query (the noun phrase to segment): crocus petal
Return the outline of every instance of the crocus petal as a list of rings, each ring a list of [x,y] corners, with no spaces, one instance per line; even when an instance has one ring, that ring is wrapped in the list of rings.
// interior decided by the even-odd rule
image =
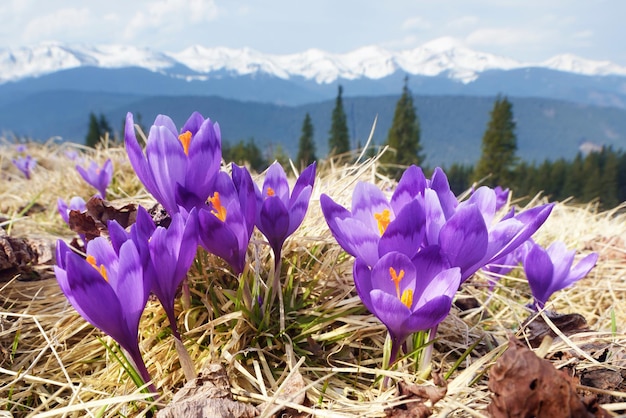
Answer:
[[[441,203],[442,209],[446,218],[449,219],[455,211],[458,205],[458,200],[452,191],[451,191],[447,177],[444,171],[440,167],[436,167],[434,171],[430,182],[430,186],[437,194]]]
[[[598,258],[598,253],[591,253],[579,261],[572,269],[568,277],[568,282],[572,283],[582,278],[588,274],[592,268],[596,265]]]
[[[129,240],[120,247],[119,269],[118,273],[119,277],[115,290],[118,298],[124,309],[126,321],[130,330],[138,329],[140,318],[146,304],[152,282],[143,276],[143,271],[139,254],[133,242]]]
[[[125,348],[131,346],[136,338],[127,327],[127,323],[124,317],[124,311],[116,294],[100,273],[79,256],[68,252],[66,256],[67,275],[69,288],[68,299],[74,308],[90,323],[112,337]]]
[[[402,325],[403,329],[411,330],[411,333],[420,331],[424,331],[432,328],[444,320],[450,312],[452,298],[448,296],[437,296],[420,306],[406,319]]]
[[[269,196],[276,196],[282,200],[286,205],[289,200],[289,187],[284,169],[282,167],[278,162],[274,162],[267,170],[265,174],[265,181],[264,179],[262,194],[264,197]]]
[[[479,188],[470,196],[468,200],[459,204],[459,208],[471,204],[476,204],[483,216],[486,225],[491,225],[496,211],[496,196],[494,190],[484,186]]]
[[[277,196],[273,196],[265,199],[260,212],[259,221],[257,225],[259,229],[268,240],[273,250],[276,255],[280,253],[284,241],[288,235],[289,225],[289,213],[282,200]]]
[[[181,133],[188,131],[194,135],[198,132],[205,121],[204,117],[198,112],[194,111],[187,120],[181,129]],[[172,125],[174,128],[175,133],[175,127],[172,121]]]
[[[553,263],[546,251],[540,245],[534,245],[527,254],[523,263],[527,278],[533,295],[541,308],[546,303],[551,294],[550,289],[552,284],[553,270]]]
[[[214,179],[220,168],[222,155],[221,148],[221,137],[218,124],[212,122],[207,117],[197,131],[189,130],[193,135],[189,148],[187,171],[184,183],[186,188],[189,192],[194,194],[204,201],[210,195]],[[187,129],[183,126],[183,132]]]
[[[116,221],[112,220],[113,221],[108,222],[107,227],[109,235],[110,240],[114,251],[118,254],[120,253],[120,249],[123,243],[127,241],[130,237],[126,230]]]
[[[427,220],[426,224],[425,245],[439,245],[439,237],[441,229],[446,222],[446,218],[437,195],[435,191],[431,189],[427,189],[424,191],[423,202],[423,206]]]
[[[423,194],[426,187],[426,179],[421,168],[411,164],[404,172],[396,187],[390,201],[390,204],[395,213],[399,213],[404,206],[421,194]]]
[[[446,223],[441,229],[440,234],[439,241],[442,253],[448,258],[450,265],[460,267],[462,272],[478,261],[482,259],[487,249],[488,237],[488,233],[481,213],[479,209],[476,205],[469,205],[459,209]]]
[[[561,283],[565,281],[571,269],[575,255],[575,250],[568,250],[564,243],[560,241],[555,241],[545,250],[552,261],[554,268],[552,280],[553,283]]]
[[[152,126],[146,148],[146,154],[149,166],[154,176],[154,182],[164,200],[161,203],[169,213],[174,213],[179,209],[175,198],[176,186],[184,183],[185,175],[187,164],[187,158],[177,137],[173,136],[171,132],[165,127]]]
[[[371,183],[364,182],[360,182],[354,187],[351,212],[353,217],[363,223],[369,229],[373,231],[378,231],[378,223],[373,214],[381,213],[385,210],[393,211],[388,202],[386,197],[378,187]],[[391,213],[391,219],[392,221],[395,213]]]
[[[409,335],[416,330],[406,328],[404,324],[411,315],[411,311],[402,303],[400,299],[395,296],[378,289],[373,289],[370,294],[371,301],[373,309],[373,313],[387,328],[389,332],[397,339],[403,341]]]
[[[378,245],[380,238],[377,234],[370,229],[366,228],[364,224],[357,220],[352,218],[346,218],[344,219],[336,219],[335,223],[337,230],[336,240],[346,252],[356,257],[360,257],[372,267],[379,259]]]
[[[420,247],[424,238],[426,217],[422,206],[418,200],[413,200],[405,205],[397,216],[388,226],[386,230],[380,239],[378,247],[379,257],[389,252],[396,251],[403,253],[410,258],[416,254]]]
[[[126,118],[125,129],[125,147],[131,164],[138,177],[147,190],[153,195],[158,202],[162,202],[165,200],[157,186],[152,171],[151,171],[146,158],[141,147],[137,141],[132,113],[128,113]]]
[[[360,255],[364,257],[368,265],[373,266],[378,259],[378,244],[379,238],[377,234],[358,221],[352,218],[350,212],[335,202],[323,193],[320,198],[321,208],[330,230],[338,243],[347,253],[356,257]]]
[[[370,294],[373,289],[371,271],[366,262],[359,258],[356,258],[353,265],[353,276],[356,290],[362,302],[369,311],[373,313],[374,309],[372,305]]]
[[[292,197],[289,203],[289,227],[287,232],[287,236],[291,235],[301,224],[307,212],[312,192],[312,186],[307,186],[299,191],[299,193],[295,199]]]
[[[200,243],[206,250],[222,258],[232,267],[236,274],[242,273],[245,263],[245,254],[241,254],[239,239],[228,225],[220,220],[206,208],[198,212],[198,218],[200,230]]]
[[[314,162],[304,169],[298,178],[292,192],[290,199],[289,206],[292,207],[296,205],[296,200],[300,200],[300,194],[305,190],[311,190],[314,184],[316,171],[316,162]]]

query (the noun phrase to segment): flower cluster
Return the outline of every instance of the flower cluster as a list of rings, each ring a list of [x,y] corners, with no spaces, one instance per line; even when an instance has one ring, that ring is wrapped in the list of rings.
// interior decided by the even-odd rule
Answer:
[[[307,210],[315,177],[315,164],[308,167],[297,180],[291,196],[286,175],[280,165],[274,164],[269,168],[261,192],[246,168],[232,165],[230,174],[222,169],[220,127],[195,111],[178,133],[172,119],[163,115],[158,116],[149,133],[145,153],[137,142],[132,114],[126,115],[125,142],[130,162],[145,187],[165,209],[171,217],[169,227],[157,226],[145,209],[139,207],[135,223],[127,231],[114,221],[108,222],[109,240],[99,237],[87,243],[87,257],[83,258],[73,251],[62,241],[58,242],[56,275],[61,288],[74,308],[88,321],[112,337],[126,350],[145,381],[149,380],[137,343],[139,320],[150,292],[154,293],[161,303],[169,320],[173,336],[180,341],[174,309],[174,302],[177,290],[185,278],[200,246],[228,262],[236,275],[244,272],[248,245],[255,226],[265,235],[275,255],[279,258],[285,239],[299,227]],[[88,168],[76,167],[84,179],[98,190],[103,199],[112,177],[112,163],[108,160],[101,169],[93,161]],[[67,223],[69,210],[84,210],[85,201],[78,197],[72,199],[69,205],[59,198],[58,211]]]
[[[127,351],[146,383],[150,378],[139,351],[138,338],[140,317],[151,292],[159,299],[170,323],[173,336],[180,342],[174,303],[178,288],[185,279],[199,247],[224,259],[238,276],[246,270],[248,246],[255,227],[265,236],[275,258],[275,279],[267,288],[279,285],[280,262],[285,241],[301,224],[307,212],[315,181],[316,163],[303,170],[291,191],[285,170],[276,162],[270,166],[260,187],[246,168],[232,164],[229,170],[222,166],[220,126],[195,111],[179,131],[169,117],[159,114],[150,130],[144,151],[137,141],[132,113],[126,117],[125,143],[130,163],[144,186],[169,214],[170,221],[167,227],[156,224],[145,209],[139,207],[135,222],[127,230],[114,221],[108,223],[109,238],[99,237],[86,244],[86,257],[81,256],[62,241],[58,241],[56,274],[60,287],[76,310],[89,322],[114,338]],[[509,202],[509,191],[484,187],[474,190],[467,200],[459,201],[451,190],[445,173],[438,167],[429,180],[419,167],[411,166],[404,173],[390,197],[373,184],[360,181],[354,189],[350,211],[338,204],[328,195],[322,193],[320,200],[322,211],[331,233],[346,252],[355,257],[353,271],[355,288],[365,307],[387,326],[391,342],[391,362],[395,361],[405,340],[416,331],[429,331],[432,339],[440,322],[448,315],[456,292],[478,269],[504,272],[502,265],[523,263],[537,307],[542,309],[552,293],[567,286],[587,274],[598,258],[593,253],[572,269],[574,255],[558,242],[545,250],[534,243],[530,238],[547,219],[553,206],[546,204],[516,214],[514,208],[503,214],[501,210]],[[104,197],[112,176],[112,166],[109,159],[101,168],[93,162],[87,169],[76,166],[81,175]],[[67,223],[69,210],[85,210],[82,198],[75,198],[68,204],[59,199],[59,212]],[[281,309],[281,332],[285,320]]]
[[[479,187],[467,200],[459,202],[451,191],[444,172],[437,167],[431,179],[426,179],[420,167],[411,166],[404,173],[389,200],[374,184],[361,182],[354,188],[351,211],[335,203],[328,195],[321,195],[322,210],[331,231],[337,241],[347,252],[355,257],[354,270],[355,287],[366,307],[386,325],[392,341],[391,360],[395,359],[400,347],[409,335],[415,332],[430,330],[432,339],[438,325],[448,314],[454,295],[461,284],[481,268],[504,260],[527,242],[531,236],[546,220],[552,210],[553,204],[542,205],[515,215],[513,210],[498,219],[497,213],[508,200],[508,190]],[[548,285],[545,293],[549,296],[559,285]],[[545,276],[539,280],[553,280]],[[556,279],[560,283],[567,279]],[[543,295],[536,299],[544,300]]]

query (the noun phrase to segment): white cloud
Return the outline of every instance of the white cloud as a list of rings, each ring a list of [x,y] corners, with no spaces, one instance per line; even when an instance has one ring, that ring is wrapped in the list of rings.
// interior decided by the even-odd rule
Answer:
[[[476,16],[471,15],[468,15],[453,19],[445,23],[445,28],[452,30],[460,30],[469,28],[475,26],[479,23],[480,19]]]
[[[474,31],[465,37],[465,41],[472,46],[510,46],[534,44],[543,41],[547,38],[546,34],[539,30],[512,28],[482,28]]]
[[[407,19],[402,23],[402,29],[407,30],[427,30],[432,27],[431,23],[427,20],[420,16],[415,16]]]
[[[57,37],[63,37],[70,27],[73,35],[91,25],[91,15],[88,8],[84,7],[82,8],[71,8],[59,9],[52,13],[40,16],[33,17],[26,25],[23,30],[22,35],[23,40],[27,42],[39,41],[42,39],[53,39]]]
[[[125,38],[132,41],[136,35],[146,30],[158,30],[162,32],[172,32],[183,31],[187,25],[212,21],[218,16],[218,9],[214,0],[160,0],[162,1],[148,3],[147,11],[140,10],[136,12],[128,24],[124,34]]]

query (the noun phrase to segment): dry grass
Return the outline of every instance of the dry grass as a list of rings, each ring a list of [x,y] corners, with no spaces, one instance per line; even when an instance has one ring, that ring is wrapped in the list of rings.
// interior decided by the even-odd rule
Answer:
[[[360,303],[351,281],[352,261],[335,243],[320,213],[319,196],[324,192],[348,207],[356,180],[376,181],[384,190],[394,184],[376,173],[376,163],[371,161],[352,167],[321,167],[306,222],[285,245],[282,277],[288,289],[285,293],[287,331],[281,333],[273,316],[268,323],[236,303],[246,285],[268,283],[272,263],[270,252],[259,233],[252,237],[249,266],[239,283],[220,260],[201,252],[189,275],[192,303],[186,310],[177,305],[184,342],[198,370],[210,362],[221,362],[227,368],[235,396],[255,404],[273,400],[288,383],[290,374],[300,373],[304,378],[307,402],[293,406],[316,417],[385,416],[385,409],[403,402],[392,386],[384,388],[381,377],[419,383],[413,356],[407,356],[391,372],[381,369],[386,330]],[[97,339],[103,335],[85,322],[70,306],[58,288],[50,265],[34,267],[41,280],[25,281],[22,276],[6,277],[0,285],[0,414],[9,411],[14,416],[145,416],[151,405]],[[626,308],[626,216],[620,211],[598,213],[592,204],[583,208],[560,203],[535,239],[545,245],[557,239],[584,254],[592,250],[600,252],[599,266],[573,288],[555,294],[547,308],[563,313],[581,313],[596,332],[556,339],[546,352],[571,351],[579,355],[563,361],[578,370],[596,367],[624,368]],[[521,324],[528,316],[529,288],[518,271],[500,281],[492,293],[480,273],[459,292],[458,298],[474,298],[481,302],[480,307],[462,312],[455,307],[439,329],[432,365],[448,373],[473,343],[478,343],[448,378],[448,395],[434,407],[438,416],[484,416],[489,400],[486,372],[506,347],[507,334],[518,332]],[[28,152],[40,161],[29,182],[10,163],[16,154],[14,145],[5,144],[0,151],[0,210],[9,220],[11,235],[53,240],[73,237],[56,212],[56,200],[77,195],[86,199],[96,192],[81,179],[65,152],[73,146],[66,144],[28,144]],[[149,301],[142,322],[140,344],[148,367],[162,396],[158,402],[167,403],[184,381],[164,312],[156,301]],[[121,147],[94,151],[81,149],[83,157],[101,162],[113,158],[115,174],[108,199],[116,204],[153,202],[138,182]],[[589,342],[605,343],[612,353],[601,365],[584,349]],[[20,215],[25,206],[37,202],[40,210]],[[626,406],[616,404],[608,408],[625,410]],[[262,416],[270,416],[272,408],[266,408]]]

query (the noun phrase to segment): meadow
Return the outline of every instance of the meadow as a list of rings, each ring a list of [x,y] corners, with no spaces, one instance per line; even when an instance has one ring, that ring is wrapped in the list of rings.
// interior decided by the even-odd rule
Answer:
[[[538,330],[532,324],[545,323],[553,334],[535,349],[539,356],[578,379],[577,393],[595,397],[611,415],[626,412],[626,329],[626,214],[622,207],[602,212],[593,203],[582,206],[559,201],[546,222],[533,237],[544,246],[561,240],[581,257],[593,251],[600,255],[596,267],[574,286],[555,293],[538,314],[527,308],[533,298],[523,272],[518,268],[500,278],[493,286],[482,269],[460,287],[449,315],[439,326],[433,345],[431,371],[418,372],[418,359],[425,348],[411,338],[405,354],[390,368],[385,367],[387,331],[384,325],[363,306],[354,288],[353,259],[335,242],[319,207],[322,192],[348,208],[357,182],[369,181],[389,193],[396,183],[380,173],[377,157],[343,165],[335,161],[320,161],[308,211],[302,225],[285,241],[280,276],[283,286],[285,328],[281,330],[278,309],[265,319],[242,303],[254,283],[270,283],[275,268],[270,248],[258,230],[252,235],[245,268],[239,279],[223,260],[200,249],[187,276],[189,296],[175,299],[177,325],[196,372],[204,371],[204,380],[223,385],[214,394],[225,416],[357,417],[415,416],[414,405],[425,404],[435,416],[486,417],[492,394],[487,385],[491,368],[506,350],[513,335],[529,347]],[[25,143],[26,152],[38,161],[28,180],[11,162],[23,152],[6,140],[0,148],[0,210],[3,228],[0,281],[0,416],[75,417],[152,416],[158,407],[167,406],[187,382],[163,308],[152,296],[141,318],[139,345],[159,397],[140,391],[121,364],[115,342],[83,319],[72,307],[58,285],[53,268],[57,238],[69,242],[77,236],[60,217],[56,200],[80,196],[87,200],[96,192],[79,174],[74,165],[112,160],[114,173],[105,198],[115,209],[134,204],[150,208],[156,203],[137,178],[123,147],[103,145],[95,150],[68,143]],[[582,315],[587,325],[564,332],[548,312]],[[614,384],[593,388],[589,373],[612,373]],[[427,399],[417,386],[443,387],[447,387],[442,399]],[[31,252],[25,257],[8,237],[24,240]],[[545,203],[541,195],[531,199],[526,208]],[[507,208],[523,197],[513,195]],[[399,381],[410,386],[401,394]]]

